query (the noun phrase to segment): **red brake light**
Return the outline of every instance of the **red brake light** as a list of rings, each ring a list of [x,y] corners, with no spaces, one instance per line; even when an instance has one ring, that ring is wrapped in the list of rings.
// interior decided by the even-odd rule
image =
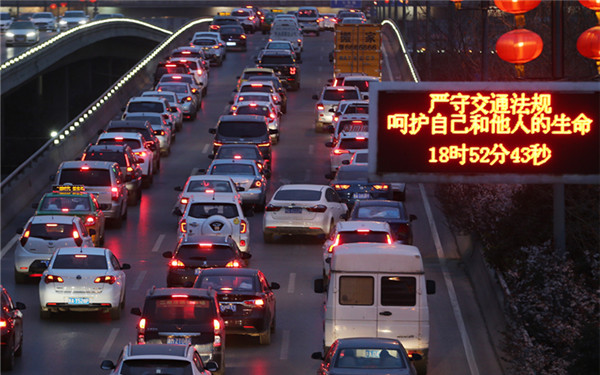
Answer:
[[[241,39],[246,39],[247,38],[246,35],[241,35]]]
[[[269,204],[265,207],[265,211],[270,212],[275,212],[280,210],[282,208],[278,206],[274,206]]]
[[[203,73],[202,69],[198,69],[197,72],[198,75],[201,75]]]
[[[258,147],[266,147],[270,146],[270,143],[262,143],[258,144]]]
[[[300,43],[301,43],[301,39],[298,39],[297,42]]]
[[[242,156],[240,155],[234,155],[234,159],[238,160],[242,159]]]
[[[220,320],[214,319],[213,322],[213,327],[215,331],[215,332],[220,330],[221,329],[221,325],[219,321]]]
[[[295,75],[296,73],[296,67],[290,67],[289,72],[290,74]]]
[[[349,188],[351,186],[347,184],[335,184],[334,187],[334,189],[339,190],[345,190]]]
[[[166,64],[165,67],[177,67],[177,65],[175,64]]]
[[[366,137],[360,136],[359,137],[355,137],[355,140],[366,140]]]
[[[105,275],[107,276],[102,276],[95,278],[94,283],[106,283],[111,285],[115,283],[116,281],[116,277],[111,275]]]
[[[249,106],[252,107],[257,107],[257,104],[255,103],[250,103]]]
[[[185,266],[185,264],[181,261],[177,259],[172,259],[169,264],[170,267],[173,268],[184,268]]]
[[[257,299],[253,300],[244,300],[244,305],[246,305],[260,307],[264,306],[265,303],[263,299]]]
[[[333,152],[335,155],[340,155],[349,153],[349,151],[347,150],[340,149],[337,149],[333,150]]]
[[[229,262],[228,262],[225,267],[228,268],[240,268],[242,267],[241,263],[237,260],[233,260]]]
[[[215,192],[215,190],[213,189],[209,189],[205,190],[205,193],[210,194],[216,193]]]
[[[67,208],[63,208],[62,207],[61,212],[66,212],[64,213],[69,212],[69,209]]]
[[[306,210],[310,212],[316,212],[321,213],[326,211],[327,210],[327,206],[323,205],[318,205],[311,207],[307,207]]]
[[[370,230],[368,229],[357,229],[356,231],[359,233],[370,233]]]
[[[320,110],[324,110],[324,105],[322,104],[317,104],[317,109]]]
[[[191,53],[191,51],[182,51],[181,54],[186,55],[190,55]]]
[[[338,245],[339,245],[340,239],[340,234],[338,233],[333,243],[329,246],[328,251],[328,253],[333,253],[334,247]]]
[[[277,103],[279,100],[279,99],[277,95],[272,95],[272,97],[273,101]]]
[[[274,113],[270,113],[269,116],[271,119],[275,119],[276,117]]]
[[[240,233],[242,234],[247,233],[248,226],[246,221],[245,220],[241,220],[240,223]]]
[[[140,330],[144,330],[146,326],[146,320],[147,319],[143,318],[139,320],[138,326]]]
[[[391,237],[388,233],[386,236],[386,238],[387,244],[391,245],[393,242]]]
[[[135,152],[136,155],[142,157],[146,157],[147,155],[148,154],[144,151],[140,151],[142,152]]]
[[[91,226],[95,224],[96,222],[96,221],[95,217],[91,216],[87,216],[84,223],[86,227],[87,226]]]
[[[82,171],[86,171],[90,169],[90,167],[88,166],[83,166],[80,168]]]
[[[173,298],[189,298],[189,296],[184,294],[174,294],[170,296]]]
[[[26,243],[30,235],[30,232],[31,222],[23,233],[20,239],[20,242],[23,247]]]
[[[212,247],[212,243],[199,243],[199,247],[206,247],[210,248]]]
[[[254,87],[263,87],[263,85],[261,84],[252,84],[249,86]]]
[[[182,77],[180,76],[172,76],[172,79],[177,80],[181,80]]]
[[[373,185],[373,188],[376,190],[386,190],[388,189],[388,185],[384,184],[376,184],[378,185]]]
[[[116,187],[112,187],[111,190],[111,196],[113,201],[118,201],[119,195],[119,189]]]
[[[48,275],[46,275],[44,279],[44,281],[47,285],[48,284],[53,282],[62,283],[65,281],[60,276]]]

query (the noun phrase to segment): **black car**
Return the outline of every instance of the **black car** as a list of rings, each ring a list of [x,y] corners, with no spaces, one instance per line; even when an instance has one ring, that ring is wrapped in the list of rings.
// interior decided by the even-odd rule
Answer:
[[[182,62],[163,61],[158,63],[155,71],[154,78],[154,85],[156,85],[164,74],[189,74],[190,70],[186,64]]]
[[[264,159],[260,151],[256,145],[242,144],[226,144],[221,146],[215,155],[208,155],[209,159],[246,159],[255,160],[262,172],[264,168],[265,173],[271,170],[271,166],[270,161]]]
[[[13,369],[15,364],[15,357],[21,356],[22,352],[23,338],[23,315],[21,311],[26,308],[25,304],[13,301],[5,288],[0,285],[1,291],[1,315],[0,319],[1,341],[1,364],[2,370],[8,371]]]
[[[192,345],[197,348],[203,362],[212,361],[218,363],[218,374],[223,374],[225,370],[224,354],[225,348],[225,325],[220,313],[216,291],[207,289],[185,288],[159,288],[153,287],[147,292],[143,309],[132,308],[130,313],[141,316],[137,326],[137,344],[171,344]]]
[[[183,46],[173,49],[171,53],[170,58],[197,58],[202,59],[203,68],[210,74],[210,66],[208,58],[201,47],[193,46]]]
[[[330,184],[338,193],[343,200],[346,201],[349,207],[353,206],[356,201],[366,199],[386,199],[391,200],[393,196],[392,188],[390,184],[368,181],[368,165],[360,165],[352,164],[350,165],[341,165],[334,177],[332,173],[326,174],[325,177],[331,179]]]
[[[238,268],[247,266],[247,260],[252,256],[249,253],[240,251],[235,241],[229,236],[206,235],[197,237],[192,240],[180,240],[174,252],[169,251],[162,253],[163,257],[170,259],[167,277],[167,286],[171,287],[176,286],[187,286],[192,285],[197,275],[203,268],[222,267]]]
[[[300,70],[299,65],[294,56],[293,52],[286,50],[268,50],[262,50],[257,59],[257,67],[264,68],[269,68],[273,69],[281,82],[284,86],[294,90],[300,89]]]
[[[247,51],[247,37],[242,26],[234,25],[225,25],[220,27],[219,32],[225,44],[227,50],[233,50],[235,49],[243,51]]]
[[[271,160],[271,145],[270,134],[278,134],[277,130],[269,130],[264,116],[250,115],[222,115],[219,119],[216,128],[209,128],[209,133],[216,135],[213,142],[213,154],[216,154],[220,147],[224,144],[253,144],[257,146],[265,160]]]
[[[263,75],[261,76],[257,75],[248,77],[247,81],[262,82],[272,82],[277,91],[281,98],[281,112],[285,114],[287,111],[287,92],[285,88],[277,77]]]
[[[276,316],[276,300],[273,291],[280,288],[279,284],[274,282],[268,283],[263,273],[258,269],[226,268],[202,269],[194,284],[194,288],[212,288],[216,290],[222,316],[224,320],[227,333],[258,336],[260,344],[267,345],[271,343],[271,333],[275,332]]]
[[[413,214],[408,215],[403,202],[388,200],[361,200],[356,202],[349,216],[349,220],[370,220],[387,222],[395,235],[397,241],[406,244],[412,244],[413,238],[411,223],[418,218]]]

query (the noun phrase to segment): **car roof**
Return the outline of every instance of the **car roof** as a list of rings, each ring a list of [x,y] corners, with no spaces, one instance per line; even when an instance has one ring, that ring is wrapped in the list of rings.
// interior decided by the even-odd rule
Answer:
[[[92,144],[87,147],[85,151],[86,152],[104,151],[119,152],[119,153],[124,152],[129,148],[130,149],[129,145],[123,144],[104,144],[100,145],[96,144]]]
[[[212,165],[221,164],[240,164],[251,165],[255,166],[257,162],[253,159],[216,159],[211,163],[211,167]]]
[[[214,297],[216,294],[214,290],[205,289],[201,288],[159,288],[153,287],[148,290],[146,297],[153,297],[168,296],[176,294],[181,294],[194,296],[201,297]]]
[[[344,120],[359,120],[363,121],[365,120],[369,120],[369,114],[357,113],[349,113],[347,114],[343,114],[339,116],[338,121],[339,122],[343,121]]]
[[[108,248],[86,247],[63,247],[57,249],[57,252],[62,255],[84,254],[89,255],[106,255]]]
[[[183,359],[187,358],[187,352],[192,347],[188,345],[166,344],[137,344],[139,345],[129,344],[127,352],[127,359],[133,359],[130,357],[141,356],[162,356],[179,357],[179,359]]]
[[[354,220],[352,221],[341,221],[337,223],[337,231],[340,232],[351,231],[355,231],[361,229],[366,229],[374,231],[383,231],[390,232],[390,227],[388,223],[381,221]]]
[[[129,102],[156,102],[163,103],[164,98],[157,97],[139,96],[137,97],[131,97],[129,100]]]
[[[322,191],[330,186],[326,185],[310,184],[287,184],[279,187],[278,190],[289,190],[296,189],[305,190]]]
[[[223,115],[219,117],[219,122],[238,122],[242,121],[247,122],[257,122],[266,123],[264,116],[252,115]]]
[[[81,219],[76,216],[62,215],[47,215],[41,214],[43,215],[35,215],[31,217],[31,221],[33,224],[44,223],[49,223],[70,224],[75,220]]]
[[[84,166],[88,166],[94,169],[110,169],[113,165],[117,164],[116,162],[106,161],[84,161],[78,160],[76,161],[68,161],[62,162],[60,168],[63,169],[72,169],[76,168],[78,169]]]
[[[248,67],[243,70],[243,73],[250,72],[269,72],[274,74],[274,70],[271,68],[266,68],[252,67]]]
[[[371,199],[369,200],[358,200],[355,204],[354,208],[361,206],[387,206],[400,207],[404,204],[402,202],[390,200]]]
[[[214,268],[202,269],[201,272],[202,275],[226,275],[247,276],[252,276],[256,275],[259,271],[258,269],[246,268],[226,268],[220,267],[218,268]]]
[[[188,181],[198,181],[205,180],[224,181],[229,181],[233,182],[229,176],[221,175],[214,175],[200,174],[198,175],[192,175],[188,177]]]
[[[113,139],[117,137],[121,137],[124,139],[131,139],[142,140],[143,142],[143,137],[140,133],[134,132],[113,132],[107,131],[107,132],[100,134],[98,139]]]

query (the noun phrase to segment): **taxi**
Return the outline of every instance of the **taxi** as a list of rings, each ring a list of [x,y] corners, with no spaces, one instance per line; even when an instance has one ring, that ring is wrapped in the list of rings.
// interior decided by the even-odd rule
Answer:
[[[105,216],[98,203],[97,199],[93,193],[86,192],[85,187],[80,185],[61,185],[57,186],[53,186],[52,192],[44,194],[40,201],[32,205],[32,208],[36,209],[34,215],[55,215],[80,216],[87,230],[94,229],[95,233],[91,236],[95,246],[102,246],[105,238]]]

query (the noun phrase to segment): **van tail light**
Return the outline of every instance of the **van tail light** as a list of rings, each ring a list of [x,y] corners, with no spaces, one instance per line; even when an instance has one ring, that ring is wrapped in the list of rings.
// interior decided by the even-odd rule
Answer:
[[[376,190],[387,190],[389,186],[386,184],[375,184],[377,185],[373,185],[372,188]]]
[[[220,347],[222,343],[221,336],[221,324],[219,320],[215,319],[213,321],[214,337],[213,346],[216,347]]]
[[[188,201],[189,203],[189,198],[185,197],[182,197],[180,200],[180,204],[185,205],[187,205]]]
[[[350,185],[348,184],[335,184],[334,187],[335,190],[345,190],[349,189]]]
[[[173,259],[169,262],[169,266],[172,268],[184,268],[185,266],[185,265],[181,260],[177,259]]]
[[[61,278],[63,277],[47,274],[44,278],[44,282],[47,284],[55,282],[58,283],[62,283],[65,281]]]
[[[401,224],[398,229],[396,233],[397,234],[397,238],[406,240],[408,237],[410,230],[409,226],[406,224]]]
[[[318,104],[317,105],[317,110],[321,111],[324,110],[324,105],[320,103]]]
[[[289,72],[291,75],[295,75],[296,73],[296,67],[290,67]]]
[[[276,212],[280,210],[282,208],[278,206],[274,206],[269,204],[265,207],[265,211],[270,212]]]
[[[118,201],[119,197],[119,189],[116,187],[111,187],[111,197],[113,201]]]
[[[31,223],[30,223],[25,230],[22,235],[20,239],[20,242],[22,246],[26,246],[25,245],[30,236]]]
[[[244,300],[244,305],[254,307],[262,307],[265,305],[265,301],[262,299],[255,299],[251,300]]]
[[[333,253],[335,247],[339,245],[340,241],[340,234],[338,233],[335,238],[334,242],[330,245],[328,249],[328,253]]]
[[[179,230],[180,228],[181,233],[187,233],[187,223],[185,219],[184,219],[180,222],[179,226]]]
[[[233,260],[229,262],[228,262],[225,267],[228,268],[241,268],[242,266],[242,264],[237,260]]]
[[[350,152],[348,150],[340,149],[336,149],[333,151],[334,155],[338,155],[347,154]]]
[[[318,205],[311,207],[307,207],[306,210],[310,212],[321,213],[325,212],[327,210],[327,206],[323,205]]]
[[[268,141],[267,143],[262,143],[258,144],[258,147],[269,147],[271,145]]]
[[[96,218],[93,216],[88,216],[85,218],[84,225],[87,226],[91,226],[95,225],[96,221]]]
[[[164,136],[165,134],[164,130],[155,130],[154,133],[156,135]]]
[[[254,188],[260,188],[262,185],[263,184],[261,180],[255,180],[250,187],[251,189]]]
[[[102,276],[95,278],[94,283],[106,283],[110,285],[114,284],[116,281],[116,277],[112,275],[104,275],[106,276]]]
[[[1,319],[0,322],[0,328],[3,329],[7,327],[7,320],[5,319]]]
[[[240,233],[243,234],[247,233],[248,227],[248,225],[246,221],[245,220],[241,220],[240,223]]]

